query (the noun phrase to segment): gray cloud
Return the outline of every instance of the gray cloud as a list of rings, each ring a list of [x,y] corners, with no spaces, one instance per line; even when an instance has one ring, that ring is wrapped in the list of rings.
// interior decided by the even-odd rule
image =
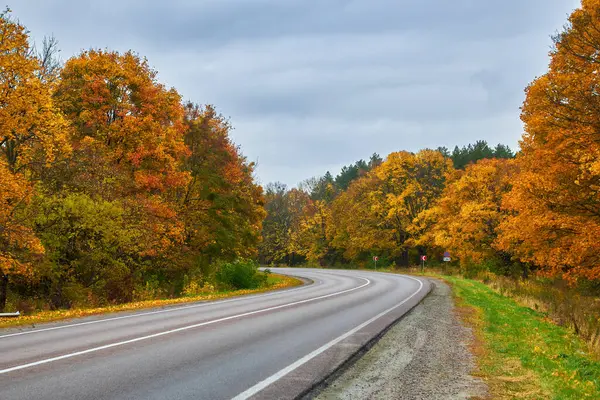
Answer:
[[[147,57],[163,82],[178,89],[187,99],[215,105],[230,118],[235,128],[232,135],[249,159],[259,161],[258,176],[263,183],[278,179],[292,185],[305,178],[339,168],[376,151],[383,155],[395,150],[461,145],[483,138],[495,144],[501,141],[515,148],[522,129],[518,114],[525,85],[545,70],[551,34],[561,27],[570,11],[579,4],[577,0],[455,0],[270,0],[140,1],[128,0],[96,2],[32,0],[12,5],[15,15],[30,29],[36,41],[53,32],[60,41],[64,59],[88,47],[106,47],[122,51],[132,49]]]

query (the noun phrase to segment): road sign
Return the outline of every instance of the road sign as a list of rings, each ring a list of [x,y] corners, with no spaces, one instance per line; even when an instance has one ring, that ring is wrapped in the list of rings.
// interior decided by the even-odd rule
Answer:
[[[449,262],[451,261],[450,252],[446,251],[445,250],[443,257],[443,261],[445,262]]]
[[[373,259],[375,262],[379,260],[379,257],[377,256],[373,256]]]
[[[425,255],[423,255],[420,257],[421,261],[426,261],[427,260],[427,256]]]

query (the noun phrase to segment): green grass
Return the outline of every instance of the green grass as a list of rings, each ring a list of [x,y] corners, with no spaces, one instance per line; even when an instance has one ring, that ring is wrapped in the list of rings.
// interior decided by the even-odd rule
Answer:
[[[498,294],[481,282],[445,275],[443,279],[450,283],[458,300],[461,312],[465,319],[475,327],[477,339],[473,348],[478,358],[479,374],[489,385],[491,398],[552,399],[600,399],[600,362],[589,353],[585,342],[568,329],[555,325],[542,314],[517,304],[514,300]]]

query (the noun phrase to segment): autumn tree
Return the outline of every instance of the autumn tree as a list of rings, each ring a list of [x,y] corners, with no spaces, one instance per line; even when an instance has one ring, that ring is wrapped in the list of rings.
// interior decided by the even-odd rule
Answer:
[[[13,172],[41,167],[54,161],[59,154],[69,152],[68,135],[68,127],[52,101],[50,86],[40,79],[41,66],[39,61],[32,52],[29,45],[27,33],[24,27],[10,18],[10,14],[8,10],[0,14],[0,65],[2,72],[0,76],[0,94],[3,104],[0,108],[0,147],[8,168]]]
[[[323,200],[318,200],[314,201],[308,200],[300,213],[295,215],[295,219],[292,227],[291,244],[295,252],[303,256],[309,261],[324,266],[332,263],[333,252],[327,235],[328,225],[331,221],[329,215],[329,205]]]
[[[312,202],[308,194],[302,190],[294,189],[288,190],[287,186],[279,181],[267,185],[265,195],[265,209],[267,213],[263,223],[263,240],[259,247],[260,258],[263,263],[277,263],[284,262],[291,265],[301,259],[305,243],[301,239],[299,233],[306,216],[305,210]]]
[[[64,183],[69,190],[76,190],[108,199],[122,199],[131,203],[130,209],[145,222],[149,232],[147,253],[151,255],[164,250],[171,240],[180,241],[182,236],[181,225],[173,218],[174,206],[172,199],[175,190],[184,187],[189,179],[189,172],[180,170],[181,159],[189,153],[183,140],[186,127],[183,120],[184,111],[179,94],[173,89],[167,89],[156,80],[157,73],[149,67],[148,62],[131,52],[123,53],[95,50],[90,50],[67,61],[61,74],[61,79],[56,92],[57,103],[76,129],[73,141],[75,151],[68,169],[56,171],[69,179]]]
[[[435,205],[420,217],[421,221],[427,223],[420,240],[424,244],[438,247],[445,251],[450,251],[453,257],[459,259],[464,269],[474,265],[495,263],[500,267],[511,258],[495,249],[498,232],[498,227],[508,214],[501,209],[502,197],[509,192],[516,170],[514,160],[494,159],[485,159],[467,166],[464,171],[458,170],[450,180]]]
[[[76,129],[73,142],[77,153],[74,157],[69,172],[76,175],[68,184],[74,188],[113,198],[141,193],[159,194],[173,187],[184,187],[190,174],[179,169],[179,160],[188,153],[183,140],[186,127],[183,120],[184,111],[179,94],[173,89],[167,89],[156,80],[157,73],[149,67],[148,62],[132,52],[123,53],[98,50],[90,50],[68,60],[63,68],[55,96],[58,105]]]
[[[368,258],[371,252],[380,253],[384,251],[388,252],[393,242],[391,230],[384,229],[374,208],[375,199],[373,195],[381,182],[373,170],[363,177],[352,182],[347,190],[338,196],[331,205],[329,219],[326,234],[332,246],[342,252],[345,259],[356,262],[363,258]]]
[[[525,126],[525,133],[521,142],[522,155],[517,159],[521,171],[514,181],[514,188],[506,198],[505,205],[514,215],[501,225],[502,232],[499,242],[503,250],[514,253],[521,260],[539,265],[545,274],[562,276],[574,280],[579,278],[600,279],[600,245],[597,239],[600,235],[600,143],[597,136],[600,131],[600,78],[598,74],[600,63],[600,0],[582,0],[582,7],[572,13],[564,30],[556,36],[548,72],[529,85],[521,116]]]
[[[53,99],[73,128],[71,139],[72,153],[68,159],[45,172],[43,179],[43,189],[35,203],[42,214],[71,216],[58,224],[51,218],[38,218],[36,228],[48,250],[48,255],[54,267],[51,279],[54,283],[51,296],[58,298],[53,303],[63,307],[62,277],[68,275],[82,290],[89,289],[101,297],[104,293],[109,301],[122,301],[131,298],[134,277],[142,275],[150,262],[156,271],[160,265],[169,266],[168,250],[183,243],[183,224],[177,215],[176,194],[189,182],[189,172],[181,169],[182,159],[189,154],[184,142],[186,128],[181,98],[174,89],[167,89],[156,80],[156,72],[149,67],[147,62],[131,52],[122,54],[108,51],[90,50],[68,60],[61,72]],[[73,272],[80,268],[103,269],[88,260],[90,246],[101,246],[96,253],[97,261],[106,267],[109,259],[122,270],[121,274],[107,275]],[[119,214],[111,226],[99,225],[86,236],[80,227],[93,225],[97,213],[103,214],[104,210]],[[65,247],[64,237],[77,241]],[[130,245],[131,240],[137,240],[135,247]]]
[[[31,219],[27,217],[26,207],[30,201],[34,188],[31,180],[39,176],[42,169],[52,165],[57,158],[67,155],[70,151],[68,140],[69,129],[61,114],[55,106],[51,97],[51,86],[41,79],[42,66],[30,48],[26,30],[22,25],[11,19],[9,10],[5,10],[0,16],[0,93],[2,100],[0,111],[0,148],[2,154],[0,161],[0,236],[0,310],[4,310],[10,276],[33,278],[33,270],[31,264],[31,257],[43,253],[44,249],[31,228]]]
[[[228,121],[216,112],[213,106],[201,107],[190,102],[186,107],[185,121],[188,128],[185,134],[185,143],[189,152],[183,163],[183,169],[190,173],[191,178],[179,195],[179,211],[185,227],[185,244],[190,250],[187,255],[192,255],[198,261],[200,256],[202,265],[208,266],[218,259],[230,260],[239,257],[256,257],[258,244],[261,237],[262,222],[265,215],[262,187],[254,183],[253,176],[255,164],[248,161],[230,139],[229,134],[231,127]]]
[[[429,208],[442,192],[448,172],[452,171],[452,163],[436,151],[424,150],[414,154],[406,152],[391,153],[382,165],[374,170],[380,182],[373,196],[375,200],[374,208],[385,227],[390,231],[394,239],[391,245],[393,254],[400,257],[400,264],[408,265],[408,253],[410,248],[414,247],[416,238],[418,234],[415,222],[418,216]]]
[[[446,176],[452,169],[451,161],[447,159],[438,151],[424,150],[415,154],[407,152],[391,153],[384,162],[360,179],[351,184],[348,191],[339,196],[332,205],[332,216],[337,226],[331,229],[330,236],[334,246],[344,249],[346,258],[354,258],[371,251],[384,252],[400,264],[405,265],[409,264],[409,251],[417,246],[418,227],[415,223],[418,216],[429,208],[440,195],[444,187]]]

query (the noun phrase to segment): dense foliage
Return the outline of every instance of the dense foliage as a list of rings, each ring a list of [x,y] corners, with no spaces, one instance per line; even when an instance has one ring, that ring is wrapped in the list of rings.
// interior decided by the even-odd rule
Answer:
[[[39,55],[30,45],[26,29],[5,11],[0,17],[0,93],[4,101],[0,111],[0,264],[0,311],[9,300],[12,308],[94,306],[156,296],[178,295],[191,282],[216,282],[216,266],[243,257],[256,257],[264,214],[262,188],[253,181],[254,164],[248,162],[229,138],[230,124],[211,107],[184,103],[176,90],[164,87],[147,61],[132,52],[120,53],[108,50],[85,51],[61,64],[56,61],[56,40],[46,40]],[[235,280],[227,284],[235,287],[248,286]]]
[[[223,289],[254,289],[263,286],[267,279],[267,275],[259,273],[258,270],[259,265],[255,261],[242,259],[238,259],[231,262],[225,262],[219,265],[216,272],[216,282]]]

